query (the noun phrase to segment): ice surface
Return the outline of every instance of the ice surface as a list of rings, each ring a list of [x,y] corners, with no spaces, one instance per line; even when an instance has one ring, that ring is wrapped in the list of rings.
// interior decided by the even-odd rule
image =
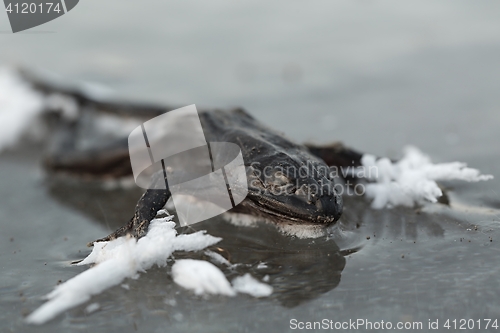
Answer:
[[[63,311],[86,302],[93,296],[111,287],[118,285],[126,278],[134,278],[138,276],[138,272],[143,272],[155,265],[165,266],[168,258],[176,250],[191,251],[201,250],[222,240],[206,234],[202,231],[192,234],[176,236],[175,223],[171,221],[172,215],[165,218],[157,219],[152,221],[146,236],[140,239],[122,237],[109,242],[95,242],[93,252],[77,265],[97,264],[91,268],[62,284],[58,286],[45,297],[49,300],[27,317],[27,323],[41,324],[53,318]]]
[[[441,180],[462,180],[470,182],[474,182],[492,179],[492,175],[481,175],[478,169],[467,168],[465,163],[457,162],[433,164],[429,157],[414,147],[407,147],[403,158],[394,164],[388,158],[382,158],[377,160],[375,156],[367,154],[363,155],[362,160],[363,167],[360,171],[369,180],[374,182],[366,184],[366,196],[373,199],[372,207],[378,209],[399,205],[409,206],[426,201],[437,202],[437,198],[441,196],[442,192],[436,182]]]
[[[123,237],[107,242],[96,242],[92,252],[82,261],[76,265],[86,265],[95,264],[94,266],[57,287],[45,297],[48,301],[27,317],[26,322],[33,324],[42,324],[53,318],[64,311],[88,301],[92,296],[100,293],[109,288],[121,284],[125,278],[138,278],[138,272],[144,272],[155,264],[161,267],[166,266],[167,260],[174,251],[196,251],[201,250],[222,240],[207,234],[203,231],[190,234],[178,235],[175,229],[175,223],[171,221],[174,216],[168,216],[163,218],[157,218],[152,221],[146,236],[138,240],[131,237]],[[236,291],[247,293],[256,297],[267,296],[272,293],[272,287],[259,282],[248,275],[234,279],[234,288],[229,283],[221,270],[207,261],[185,259],[176,261],[172,268],[172,275],[175,282],[185,288],[192,290],[197,294],[219,294],[229,296],[236,296]],[[95,308],[92,304],[87,307],[91,310]]]
[[[234,290],[239,291],[237,292],[249,294],[255,297],[265,297],[271,295],[273,291],[272,287],[264,283],[260,282],[254,278],[248,273],[236,278],[232,282]]]

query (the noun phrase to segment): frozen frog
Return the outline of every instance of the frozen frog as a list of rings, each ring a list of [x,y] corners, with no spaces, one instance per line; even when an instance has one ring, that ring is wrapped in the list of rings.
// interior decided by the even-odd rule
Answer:
[[[262,217],[277,224],[316,226],[320,228],[334,224],[342,214],[343,204],[342,198],[335,189],[336,180],[331,176],[330,167],[359,166],[363,155],[338,143],[325,146],[314,146],[295,143],[284,135],[262,124],[242,108],[227,110],[200,110],[199,115],[207,142],[228,142],[236,144],[240,147],[247,172],[248,194],[246,198],[230,212]],[[49,172],[64,173],[87,178],[110,178],[123,177],[132,174],[128,148],[128,135],[131,130],[145,121],[174,109],[167,107],[118,101],[100,100],[80,90],[52,84],[25,73],[34,88],[48,96],[57,96],[71,105],[71,116],[64,115],[62,103],[58,103],[56,108],[44,112],[53,128],[51,143],[44,159],[44,166]],[[147,189],[138,202],[134,214],[128,223],[100,241],[110,240],[128,234],[140,238],[146,234],[150,222],[165,205],[172,194],[168,189]],[[165,182],[164,175],[160,173],[153,175],[153,181]],[[299,175],[296,171],[304,167],[308,170]]]

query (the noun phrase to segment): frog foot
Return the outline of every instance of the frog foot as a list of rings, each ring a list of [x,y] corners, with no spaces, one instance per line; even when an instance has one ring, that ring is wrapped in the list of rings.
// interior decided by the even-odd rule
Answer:
[[[147,220],[137,221],[135,216],[129,223],[121,227],[109,235],[103,238],[94,241],[87,244],[88,247],[92,247],[95,242],[106,242],[111,241],[120,237],[127,237],[125,236],[132,237],[138,239],[146,235],[149,225],[149,221]]]

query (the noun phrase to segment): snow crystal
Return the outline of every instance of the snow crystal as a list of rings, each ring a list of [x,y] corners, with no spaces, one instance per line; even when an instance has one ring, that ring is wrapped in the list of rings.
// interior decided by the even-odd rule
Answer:
[[[220,269],[214,265],[206,261],[190,259],[177,260],[172,268],[172,274],[174,282],[187,289],[193,290],[196,295],[209,294],[220,294],[228,296],[233,296],[236,294]]]
[[[425,201],[437,202],[437,198],[443,194],[436,181],[449,180],[462,180],[470,182],[474,182],[492,179],[492,175],[481,175],[478,169],[467,168],[465,163],[458,162],[434,164],[430,162],[430,158],[414,147],[407,147],[403,158],[394,164],[388,158],[382,158],[377,160],[375,156],[367,154],[363,155],[361,162],[363,166],[362,170],[367,179],[374,182],[366,184],[366,196],[373,199],[372,207],[377,209],[399,205],[406,206],[412,206],[416,203],[421,203]]]
[[[214,263],[222,265],[225,265],[232,268],[234,265],[231,264],[228,260],[218,253],[208,250],[204,252],[204,254],[211,258]]]
[[[222,239],[208,235],[203,231],[191,234],[177,236],[175,225],[171,220],[174,216],[169,216],[165,218],[156,219],[151,222],[147,235],[138,240],[130,237],[123,237],[107,242],[95,242],[93,252],[77,265],[96,264],[96,265],[64,283],[58,286],[45,297],[49,300],[27,317],[27,323],[41,324],[53,318],[63,311],[84,303],[90,299],[92,295],[96,295],[109,288],[118,285],[126,278],[134,278],[138,276],[138,272],[143,272],[155,265],[165,266],[168,258],[176,250],[191,251],[201,250],[220,241]]]
[[[99,303],[93,303],[89,305],[85,308],[85,312],[89,314],[98,310],[99,308],[100,310],[100,306]]]
[[[174,282],[187,289],[193,290],[196,295],[211,294],[219,294],[229,296],[234,296],[237,292],[249,294],[255,297],[266,297],[273,293],[273,287],[258,281],[248,273],[233,280],[232,287],[221,270],[214,265],[206,261],[190,259],[177,260],[172,269],[172,274]]]
[[[256,268],[259,269],[263,269],[268,268],[267,264],[264,262],[259,262],[259,263]]]
[[[248,273],[240,277],[235,278],[232,282],[234,290],[239,291],[237,292],[249,294],[255,297],[265,297],[271,295],[273,291],[272,287],[266,284],[260,282],[254,278]]]

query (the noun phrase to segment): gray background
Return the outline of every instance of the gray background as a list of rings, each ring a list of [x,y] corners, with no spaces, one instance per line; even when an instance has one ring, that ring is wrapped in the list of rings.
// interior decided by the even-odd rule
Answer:
[[[435,213],[423,216],[416,226],[413,210],[374,212],[366,208],[346,210],[359,212],[363,227],[358,236],[372,235],[374,225],[381,225],[378,241],[364,241],[364,249],[349,257],[338,288],[289,310],[275,303],[244,298],[206,301],[189,296],[170,284],[161,272],[143,276],[128,295],[123,288],[113,289],[99,299],[104,309],[87,317],[81,308],[69,312],[39,330],[88,332],[133,331],[137,328],[147,331],[285,331],[291,318],[306,320],[367,318],[373,320],[482,319],[500,314],[498,275],[499,166],[500,84],[500,3],[496,1],[317,1],[313,2],[287,1],[163,1],[85,0],[63,17],[28,31],[12,35],[6,13],[0,13],[0,63],[28,66],[49,70],[76,80],[101,82],[128,98],[157,101],[176,106],[192,104],[213,107],[242,106],[265,123],[281,130],[295,140],[323,143],[339,139],[360,150],[397,158],[405,144],[414,144],[431,155],[434,161],[464,161],[496,176],[496,180],[478,184],[452,184],[452,208],[430,207]],[[111,227],[94,223],[93,219],[53,199],[42,184],[35,153],[15,151],[0,156],[0,267],[3,273],[0,281],[2,330],[21,332],[39,329],[23,325],[21,317],[40,304],[38,297],[51,290],[58,279],[67,280],[81,270],[64,266],[64,261],[86,254],[85,243],[106,233]],[[167,298],[177,294],[178,307],[169,307],[155,297]],[[134,208],[124,202],[122,210]]]

